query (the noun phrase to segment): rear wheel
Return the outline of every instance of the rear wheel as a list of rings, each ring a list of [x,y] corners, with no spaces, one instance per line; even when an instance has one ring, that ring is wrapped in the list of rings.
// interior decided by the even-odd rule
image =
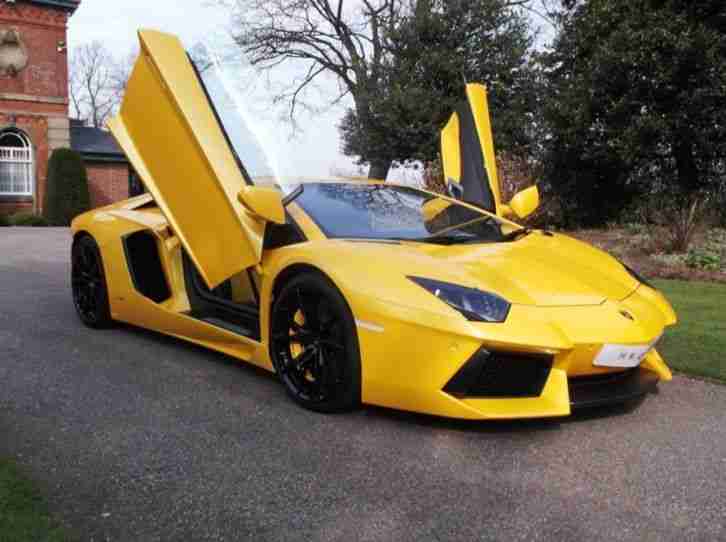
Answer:
[[[71,261],[72,266],[71,273],[72,292],[74,303],[78,316],[86,326],[97,329],[107,327],[112,323],[105,276],[101,254],[97,244],[92,237],[86,235],[73,242]]]
[[[275,369],[288,393],[294,400],[306,408],[320,412],[337,412],[351,410],[360,403],[360,356],[354,319],[348,306],[341,294],[324,276],[314,273],[306,273],[291,280],[282,290],[274,303],[271,320],[271,354]]]

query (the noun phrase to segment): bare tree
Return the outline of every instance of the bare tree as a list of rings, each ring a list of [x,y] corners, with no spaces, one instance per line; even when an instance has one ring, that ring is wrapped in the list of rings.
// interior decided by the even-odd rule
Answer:
[[[217,0],[218,4],[227,8],[231,14],[233,39],[252,65],[262,70],[271,70],[285,63],[295,63],[301,71],[274,99],[289,102],[289,116],[293,123],[297,108],[306,106],[305,95],[325,75],[334,76],[338,83],[338,94],[329,100],[332,105],[349,95],[352,100],[358,120],[363,124],[376,116],[371,97],[383,87],[386,66],[392,52],[389,41],[400,19],[421,8],[428,0],[359,0],[355,1],[335,0]],[[548,5],[555,0],[507,0],[505,4],[514,9],[523,9],[545,19],[552,15]],[[373,160],[369,175],[374,178],[385,178],[391,164],[390,160]]]
[[[138,48],[134,48],[123,58],[119,61],[114,62],[111,72],[111,89],[117,97],[119,105],[126,91],[126,88],[139,53]]]
[[[131,52],[123,61],[117,61],[108,49],[98,40],[78,47],[72,53],[70,64],[69,88],[71,111],[73,116],[96,128],[104,128],[107,119],[115,113],[122,99],[136,54]]]
[[[287,62],[296,62],[303,68],[302,75],[294,80],[275,97],[279,100],[287,100],[290,104],[290,118],[293,119],[299,106],[305,106],[304,93],[324,74],[333,74],[339,83],[339,94],[330,101],[334,104],[350,94],[360,117],[371,114],[368,99],[371,90],[379,84],[386,50],[387,28],[391,27],[407,2],[403,0],[362,0],[357,7],[349,7],[344,1],[316,0],[219,0],[233,12],[233,38],[252,64],[260,69],[269,70]],[[391,163],[372,163],[370,176],[384,177]]]

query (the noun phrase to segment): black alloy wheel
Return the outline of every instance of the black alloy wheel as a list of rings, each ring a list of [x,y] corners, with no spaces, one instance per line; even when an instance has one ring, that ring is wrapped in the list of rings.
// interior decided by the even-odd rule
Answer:
[[[270,349],[275,369],[288,393],[294,400],[306,408],[320,412],[339,412],[354,409],[360,402],[360,358],[355,323],[348,305],[336,287],[323,276],[315,273],[307,273],[296,277],[284,287],[275,301],[272,312]]]
[[[74,304],[79,317],[86,326],[97,329],[107,327],[112,323],[107,288],[101,255],[95,240],[89,236],[82,236],[73,242],[71,261],[71,281]]]

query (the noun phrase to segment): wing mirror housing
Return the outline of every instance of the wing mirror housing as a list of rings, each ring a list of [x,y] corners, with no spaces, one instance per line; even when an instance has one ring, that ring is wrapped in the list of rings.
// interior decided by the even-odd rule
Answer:
[[[422,205],[422,213],[425,223],[430,223],[452,205],[452,203],[442,198],[433,198]]]
[[[242,204],[246,211],[257,218],[278,224],[285,224],[286,220],[281,192],[273,187],[245,186],[238,194],[237,199]]]
[[[516,194],[511,200],[508,205],[503,205],[503,214],[516,217],[520,219],[524,219],[534,213],[540,205],[540,199],[538,187],[534,185]]]

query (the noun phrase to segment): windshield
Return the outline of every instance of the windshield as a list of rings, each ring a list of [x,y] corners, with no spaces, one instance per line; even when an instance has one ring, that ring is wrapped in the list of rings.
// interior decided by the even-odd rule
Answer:
[[[504,239],[503,224],[496,218],[490,215],[413,188],[385,184],[325,183],[306,183],[302,192],[295,201],[317,224],[328,238],[342,238],[388,240],[406,240],[448,243],[453,242],[496,242]]]
[[[189,58],[194,67],[212,108],[248,184],[277,186],[285,195],[289,195],[303,178],[315,180],[334,175],[335,144],[327,146],[325,137],[313,137],[320,129],[318,123],[304,123],[298,130],[298,125],[286,116],[288,110],[274,98],[275,91],[237,48],[219,34],[214,38],[198,42],[187,49]]]
[[[298,153],[285,152],[281,135],[267,117],[262,96],[254,69],[238,55],[225,55],[225,48],[207,43],[191,47],[189,55],[215,114],[248,184],[277,185],[286,196],[293,197],[329,238],[424,241],[437,243],[494,242],[507,240],[512,228],[511,224],[504,225],[496,217],[413,188],[393,185],[322,182],[304,183],[304,190],[298,194],[292,194],[300,186],[299,165],[293,160]]]
[[[259,92],[256,75],[247,62],[237,56],[223,57],[217,48],[204,43],[195,45],[189,52],[189,57],[203,86],[215,114],[248,184],[269,184],[278,185],[285,193],[289,193],[294,186],[289,186],[284,179],[290,173],[280,161],[279,137],[271,130],[263,111],[253,111],[250,104],[260,102],[254,95]]]

